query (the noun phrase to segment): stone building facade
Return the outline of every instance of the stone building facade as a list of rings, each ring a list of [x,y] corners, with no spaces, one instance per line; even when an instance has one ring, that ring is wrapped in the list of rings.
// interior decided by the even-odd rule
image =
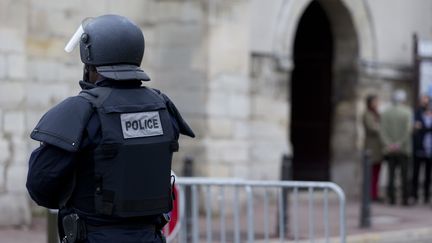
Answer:
[[[31,219],[31,202],[24,188],[30,152],[39,145],[29,139],[29,133],[44,112],[67,96],[75,95],[79,90],[78,83],[82,70],[78,52],[66,54],[62,48],[84,17],[115,13],[127,16],[142,27],[146,40],[146,50],[142,66],[153,80],[149,85],[164,90],[178,106],[197,134],[197,139],[183,138],[181,152],[175,155],[174,169],[180,171],[183,157],[190,156],[196,161],[197,175],[216,177],[238,177],[252,179],[278,179],[282,154],[294,155],[293,168],[294,177],[298,179],[328,179],[339,183],[349,195],[356,195],[359,187],[361,142],[362,138],[361,117],[364,95],[370,92],[378,93],[385,101],[396,86],[412,91],[412,34],[417,33],[420,38],[432,39],[432,0],[409,1],[401,0],[232,0],[130,0],[126,1],[104,0],[61,1],[57,0],[0,0],[0,225],[28,224]]]

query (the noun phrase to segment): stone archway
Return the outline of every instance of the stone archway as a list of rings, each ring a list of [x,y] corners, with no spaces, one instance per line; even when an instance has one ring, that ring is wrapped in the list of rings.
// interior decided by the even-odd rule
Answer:
[[[297,28],[294,46],[293,57],[294,67],[291,74],[290,96],[291,106],[291,117],[290,128],[291,132],[290,141],[292,145],[293,158],[292,162],[293,174],[293,180],[312,180],[325,181],[330,179],[330,144],[332,109],[332,75],[334,39],[333,32],[329,18],[325,10],[318,1],[313,1],[306,9],[300,20]]]
[[[342,0],[325,0],[327,1],[318,0],[330,14],[330,19],[336,28],[339,24],[345,24],[342,22],[334,22],[338,19],[348,18],[348,22],[352,27],[357,37],[358,47],[358,60],[373,60],[376,56],[376,44],[375,35],[369,8],[366,2],[362,0],[358,1]],[[292,59],[294,39],[298,23],[305,10],[313,0],[296,0],[294,1],[284,1],[279,11],[275,28],[273,34],[273,54],[278,60],[279,68],[290,71],[292,67]],[[343,12],[338,13],[339,9]]]
[[[357,145],[358,137],[356,128],[357,120],[357,102],[358,66],[359,60],[374,58],[374,48],[373,33],[367,7],[363,1],[331,0],[316,0],[324,9],[330,21],[334,42],[332,69],[331,103],[333,112],[331,119],[330,152],[330,179],[340,184],[344,187],[356,187],[358,180],[352,175],[359,171],[358,154],[359,150]],[[280,10],[278,21],[275,31],[273,47],[274,55],[278,61],[278,67],[291,75],[294,65],[293,58],[294,42],[299,21],[313,0],[297,0],[295,1],[287,1]],[[292,97],[288,97],[289,103]],[[353,194],[357,193],[351,190]]]

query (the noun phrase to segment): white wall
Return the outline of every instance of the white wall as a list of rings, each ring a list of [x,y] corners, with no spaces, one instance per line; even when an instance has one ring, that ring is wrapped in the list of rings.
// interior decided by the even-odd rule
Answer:
[[[407,66],[412,65],[413,39],[413,34],[417,33],[420,38],[432,39],[432,1],[428,0],[417,0],[413,1],[399,0],[369,0],[367,1],[371,11],[376,39],[378,55],[378,62]]]

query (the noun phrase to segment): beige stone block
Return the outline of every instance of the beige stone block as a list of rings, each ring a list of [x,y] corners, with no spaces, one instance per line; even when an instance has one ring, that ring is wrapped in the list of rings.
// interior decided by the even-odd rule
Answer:
[[[238,93],[248,93],[249,95],[250,84],[250,80],[247,78],[241,75],[227,74],[221,74],[215,78],[211,80],[210,81],[209,85],[211,91],[216,90],[220,91],[225,92],[228,90],[231,92]]]
[[[215,11],[211,13],[210,20],[210,27],[208,39],[209,43],[209,74],[211,78],[215,77],[221,73],[233,73],[247,76],[249,73],[249,64],[250,52],[248,42],[249,44],[249,18],[247,9],[242,9],[242,13],[235,15],[232,14],[233,10],[238,10],[238,8],[225,7],[227,8],[221,8],[222,12]]]
[[[24,53],[25,51],[24,34],[23,34],[19,31],[15,29],[4,28],[0,28],[0,37],[1,43],[0,48],[0,52],[5,52]]]
[[[209,160],[213,163],[223,162],[228,163],[239,163],[244,162],[248,160],[249,150],[249,144],[247,140],[240,140],[236,141],[224,139],[214,139],[206,141],[207,147],[207,151]]]
[[[255,180],[280,180],[280,159],[278,160],[254,161],[254,162],[248,165],[249,171],[248,175],[248,179]]]
[[[169,90],[163,90],[162,92],[166,94],[176,106],[181,113],[184,118],[187,118],[191,116],[201,116],[206,113],[206,107],[207,97],[205,92],[194,92],[190,90],[184,90],[180,88],[173,87]]]
[[[61,62],[66,61],[73,60],[79,63],[79,47],[75,49],[72,53],[67,53],[63,50],[66,44],[75,30],[70,30],[70,36],[64,37],[41,36],[37,35],[31,35],[28,37],[26,42],[27,46],[27,50],[28,56],[42,58],[53,58]]]
[[[239,163],[233,164],[231,165],[231,169],[232,177],[237,178],[246,179],[250,179],[249,176],[250,164],[249,166],[248,162],[244,162],[246,163]]]
[[[348,196],[352,197],[353,196],[359,196],[360,192],[361,174],[362,174],[361,169],[361,165],[359,157],[352,157],[345,160],[340,160],[336,167],[334,164],[331,168],[332,181],[337,184],[341,186]],[[358,150],[356,154],[361,154]],[[354,150],[354,154],[356,153]]]
[[[21,193],[25,194],[27,191],[26,187],[27,173],[28,169],[27,165],[14,165],[7,167],[6,174],[6,191],[10,193]]]
[[[250,113],[250,100],[249,96],[245,94],[235,93],[231,95],[230,94],[228,106],[230,117],[236,118],[240,118],[245,119],[249,117]]]
[[[75,1],[65,1],[47,0],[41,1],[35,0],[31,0],[29,1],[31,8],[36,9],[40,9],[56,11],[63,11],[67,9],[70,9],[80,7],[80,3]]]
[[[38,24],[43,25],[39,28],[43,28],[48,35],[49,36],[61,36],[66,38],[65,43],[69,40],[72,35],[74,34],[81,22],[85,17],[80,17],[77,15],[70,16],[64,13],[70,10],[60,11],[51,11],[44,9],[42,13],[44,21]],[[57,1],[60,2],[68,2],[66,1]],[[64,50],[60,49],[59,52]],[[67,1],[70,2],[75,2],[73,1]]]
[[[289,111],[288,102],[284,100],[285,101],[276,100],[272,97],[255,96],[251,100],[251,104],[252,102],[251,108],[252,116],[260,119],[279,120],[288,120]]]
[[[29,9],[28,20],[28,29],[31,37],[27,40],[31,51],[35,46],[46,48],[46,55],[50,56],[55,53],[53,44],[60,39],[63,45],[68,41],[81,23],[82,20],[89,15],[82,15],[86,8],[80,8],[78,1],[54,1],[59,4],[43,4],[44,1],[36,1]],[[59,6],[63,2],[70,2],[76,6]],[[61,52],[65,57],[67,53],[63,53],[63,47],[57,49],[57,57]],[[52,2],[50,0],[46,2]]]
[[[209,135],[214,138],[228,138],[233,137],[233,125],[231,120],[227,119],[220,118],[216,118],[214,119],[210,119],[209,122],[208,131],[208,135]]]
[[[107,12],[110,13],[122,15],[126,16],[133,21],[138,24],[151,20],[158,12],[155,12],[155,5],[154,1],[130,0],[125,5],[125,2],[114,0],[106,0],[105,3],[107,8]],[[94,7],[97,9],[98,6]]]
[[[83,66],[80,61],[79,62],[77,58],[76,64],[64,64],[60,70],[59,84],[72,84],[74,83],[77,87],[78,85],[78,81],[82,79],[83,71]]]
[[[17,193],[26,193],[26,182],[28,167],[25,165],[12,165],[7,168],[6,175],[6,189],[8,192]]]
[[[237,120],[236,122],[235,120],[233,127],[233,137],[236,139],[245,140],[243,139],[248,139],[250,135],[250,127],[249,120]]]
[[[202,2],[197,0],[191,1],[157,1],[157,5],[158,21],[165,22],[171,22],[175,21],[181,23],[188,23],[193,22],[202,21],[203,15]]]
[[[43,85],[39,83],[31,84],[26,85],[25,90],[26,101],[27,107],[49,107],[53,105],[58,103],[69,96],[69,86],[67,83],[61,84],[62,83],[56,84],[49,84]]]
[[[286,154],[288,150],[288,146],[285,137],[284,140],[278,139],[269,140],[269,139],[254,140],[251,144],[250,149],[250,160],[255,161],[278,162],[281,160],[283,154]]]
[[[9,193],[5,194],[0,194],[0,215],[3,215],[0,218],[0,226],[9,226],[14,225],[16,226],[29,225],[31,221],[31,212],[30,208],[29,201],[25,193]]]
[[[209,35],[212,36],[210,43],[209,64],[210,77],[212,78],[219,75],[221,73],[236,73],[247,76],[248,72],[248,59],[249,55],[246,42],[248,43],[246,38],[240,38],[240,41],[236,38],[226,37],[229,36],[239,36],[234,32],[240,30],[224,30],[221,28],[223,30],[218,30]],[[227,57],[227,53],[229,53],[229,57]]]
[[[2,54],[0,54],[0,80],[5,78],[7,74],[6,56]]]
[[[189,22],[185,23],[177,21],[175,22],[171,22],[158,25],[150,39],[151,43],[158,43],[155,45],[165,48],[173,47],[176,48],[193,48],[197,51],[201,51],[202,45],[204,41],[203,37],[203,33],[205,26],[202,22]],[[145,33],[147,33],[146,29],[144,29]]]
[[[0,157],[0,165],[5,165],[6,163],[10,158],[11,153],[10,152],[9,141],[0,136],[0,152],[1,150]]]
[[[11,143],[13,147],[13,157],[11,161],[13,165],[22,165],[27,166],[28,161],[30,153],[28,152],[30,152],[27,145],[28,145],[26,141],[28,139],[25,140],[21,137],[13,137]]]
[[[3,123],[3,112],[0,106],[0,139],[2,135]]]
[[[166,92],[170,93],[178,89],[184,90],[186,92],[192,93],[194,94],[198,92],[205,94],[207,93],[208,85],[206,81],[206,77],[205,72],[194,70],[190,70],[186,71],[183,69],[170,69],[168,73],[165,67],[150,69],[143,65],[142,65],[144,70],[149,74],[152,80],[153,81],[147,84],[155,88],[162,90],[162,92]]]
[[[58,82],[58,80],[60,76],[60,71],[62,67],[62,64],[55,61],[56,60],[38,58],[36,59],[32,58],[28,60],[28,73],[29,78],[39,82]]]
[[[164,68],[166,70],[170,70],[172,69],[177,70],[181,69],[186,70],[190,69],[193,62],[196,57],[195,53],[199,50],[194,46],[185,46],[181,47],[173,46],[159,46],[161,47],[155,50],[152,50],[152,52],[155,52],[151,61],[153,65]],[[171,37],[174,38],[176,37]]]
[[[25,132],[25,116],[24,112],[20,111],[12,111],[8,112],[5,112],[4,115],[4,128],[3,126],[4,133],[8,134],[14,137],[17,136],[23,136]]]
[[[0,195],[5,192],[6,186],[6,179],[5,174],[6,176],[5,169],[6,166],[5,165],[0,163]]]
[[[0,2],[0,26],[2,26],[22,31],[24,32],[26,30],[27,22],[28,6],[28,2],[20,0],[16,1],[12,0],[5,0]]]
[[[14,82],[0,82],[0,107],[3,109],[9,109],[18,107],[24,100],[24,91],[23,84]]]
[[[280,138],[286,139],[286,129],[285,127],[280,125],[277,121],[265,120],[255,120],[251,122],[251,137],[254,139],[282,139]]]
[[[209,94],[208,99],[207,108],[207,112],[212,118],[221,117],[228,117],[230,113],[229,107],[228,107],[230,99],[229,94],[221,92],[213,92]]]
[[[27,76],[26,61],[26,57],[22,54],[11,54],[7,56],[7,77],[11,79],[25,79]]]
[[[228,166],[224,164],[216,163],[212,163],[207,167],[208,171],[208,176],[211,177],[231,177],[231,171],[230,166]]]

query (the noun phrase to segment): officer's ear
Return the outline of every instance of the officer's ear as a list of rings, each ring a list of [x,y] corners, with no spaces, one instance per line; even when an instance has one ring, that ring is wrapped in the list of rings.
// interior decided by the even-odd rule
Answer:
[[[96,81],[93,81],[94,77],[94,72],[96,72],[96,68],[94,66],[86,64],[84,64],[83,71],[83,81],[93,83]]]
[[[86,65],[88,70],[88,82],[93,83],[91,84],[97,83],[95,82],[101,79],[101,75],[99,73],[98,74],[96,69],[95,66],[91,65]]]

